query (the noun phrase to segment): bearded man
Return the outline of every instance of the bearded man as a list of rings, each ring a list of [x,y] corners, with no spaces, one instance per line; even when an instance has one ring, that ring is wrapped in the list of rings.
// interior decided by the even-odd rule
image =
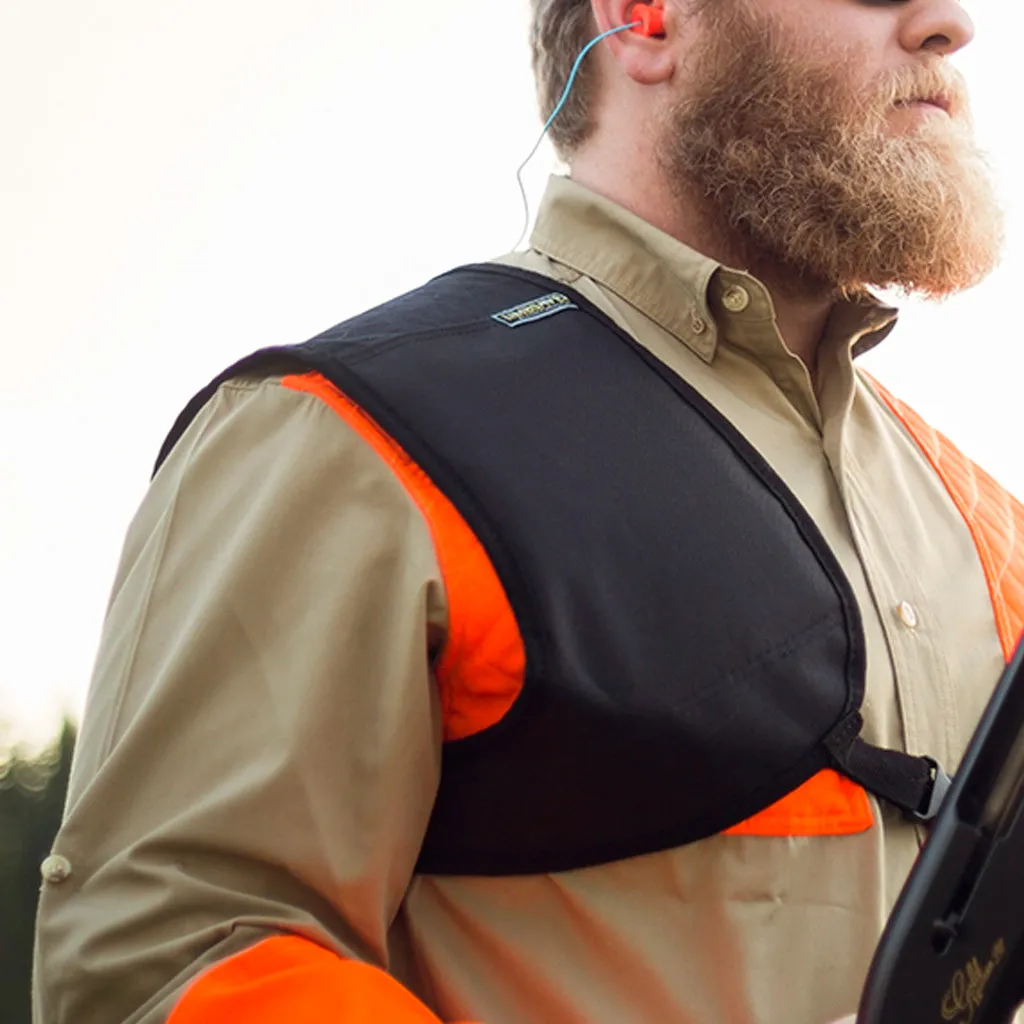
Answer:
[[[943,298],[980,281],[996,262],[1002,224],[950,56],[972,39],[970,18],[954,0],[666,0],[662,33],[616,32],[594,50],[550,133],[571,174],[551,180],[528,251],[454,272],[300,346],[256,353],[220,376],[181,414],[127,540],[85,715],[64,825],[44,866],[35,980],[39,1019],[47,1024],[484,1021],[490,1024],[678,1022],[823,1024],[855,1009],[873,950],[943,791],[1022,627],[1024,509],[854,364],[893,331],[897,313],[872,296],[871,285]],[[543,113],[552,112],[587,41],[636,20],[629,0],[534,0],[532,42]]]

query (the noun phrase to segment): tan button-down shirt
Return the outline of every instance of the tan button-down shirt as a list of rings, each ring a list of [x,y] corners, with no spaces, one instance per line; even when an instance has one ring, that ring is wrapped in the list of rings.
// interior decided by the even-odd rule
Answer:
[[[611,1024],[679,1022],[823,1024],[854,1009],[874,945],[918,849],[919,835],[891,809],[875,805],[876,825],[861,835],[821,837],[720,836],[680,848],[562,874],[503,878],[419,876],[413,871],[440,777],[440,711],[427,654],[444,642],[445,589],[426,522],[384,462],[323,403],[270,380],[239,380],[223,385],[186,432],[155,479],[129,531],[92,683],[64,823],[53,850],[68,872],[44,885],[38,929],[37,1018],[47,1024],[161,1023],[197,971],[279,929],[291,930],[390,969],[442,1017],[500,1024]],[[843,566],[859,601],[867,640],[866,737],[873,742],[934,756],[953,770],[1003,664],[986,585],[968,529],[919,451],[854,366],[853,357],[891,332],[896,313],[868,300],[837,305],[822,345],[817,388],[776,331],[770,295],[754,277],[717,264],[569,180],[552,180],[528,252],[502,258],[577,288],[724,413],[761,453],[807,508]]]

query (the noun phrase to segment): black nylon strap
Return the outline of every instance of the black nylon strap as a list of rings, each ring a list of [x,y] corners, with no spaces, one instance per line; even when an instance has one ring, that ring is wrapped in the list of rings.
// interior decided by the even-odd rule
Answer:
[[[863,722],[859,713],[848,718],[826,742],[837,768],[844,774],[876,795],[897,806],[909,816],[920,821],[930,821],[937,813],[942,800],[951,783],[950,778],[931,757],[912,755],[871,745],[859,735]]]

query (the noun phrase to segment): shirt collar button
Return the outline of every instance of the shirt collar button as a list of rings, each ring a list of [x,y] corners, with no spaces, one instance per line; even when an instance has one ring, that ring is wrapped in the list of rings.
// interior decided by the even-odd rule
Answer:
[[[744,288],[738,285],[734,285],[727,288],[722,295],[722,303],[726,310],[733,313],[739,313],[744,311],[750,304],[750,296],[748,291]]]

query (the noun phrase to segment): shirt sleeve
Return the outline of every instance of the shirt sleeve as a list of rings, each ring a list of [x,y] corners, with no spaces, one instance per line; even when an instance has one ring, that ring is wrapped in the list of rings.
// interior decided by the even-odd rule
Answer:
[[[111,598],[79,738],[65,817],[53,848],[64,869],[44,883],[37,929],[35,1011],[48,1024],[156,1024],[170,1019],[204,1021],[195,992],[219,965],[245,966],[243,981],[274,977],[268,950],[280,955],[281,970],[327,990],[345,990],[356,969],[368,1019],[393,1019],[374,1002],[378,990],[421,1008],[408,1020],[435,1019],[388,976],[388,931],[410,882],[438,786],[442,722],[429,659],[443,637],[446,616],[442,583],[427,523],[396,477],[363,440],[318,399],[268,380],[224,384],[191,424],[157,474],[129,530]],[[265,1020],[221,1008],[220,1020]],[[266,986],[251,1004],[268,1006]],[[271,1019],[308,1020],[297,1012]]]

